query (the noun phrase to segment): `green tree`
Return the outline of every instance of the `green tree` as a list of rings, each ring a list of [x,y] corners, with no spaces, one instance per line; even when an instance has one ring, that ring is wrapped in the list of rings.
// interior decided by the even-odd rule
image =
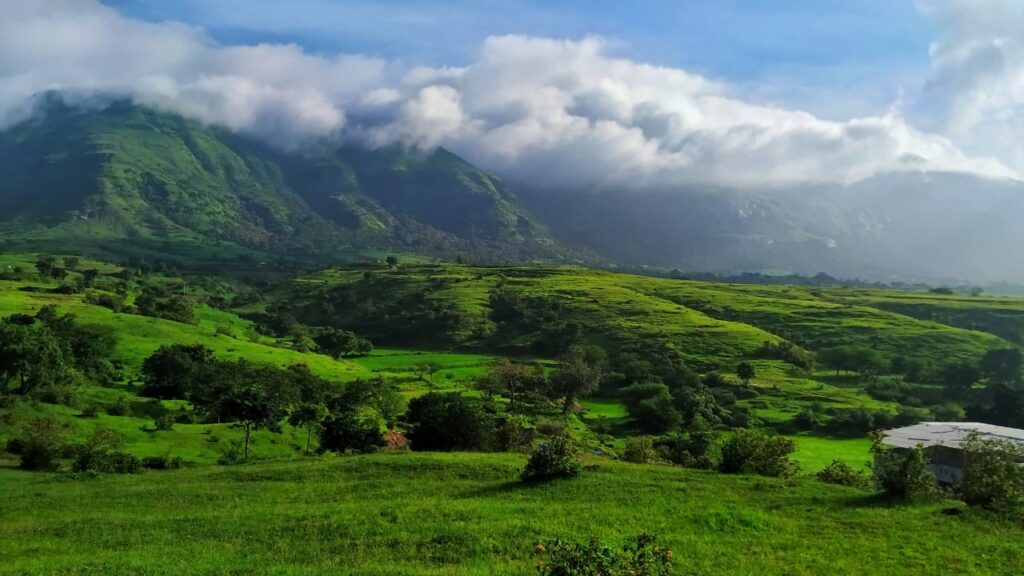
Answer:
[[[563,414],[571,411],[575,405],[578,398],[585,397],[596,391],[599,387],[605,371],[606,357],[603,350],[595,346],[587,346],[573,345],[564,353],[560,359],[558,367],[551,379],[553,389],[563,397]]]
[[[969,505],[997,509],[1011,508],[1019,503],[1024,496],[1024,468],[1020,465],[1024,460],[1024,446],[1007,441],[984,439],[974,432],[961,446],[961,453],[964,459],[963,476],[957,490],[959,497]]]
[[[52,417],[34,417],[23,428],[21,434],[17,439],[17,451],[20,456],[20,467],[27,470],[51,470],[58,467],[57,460],[67,443],[69,432],[69,426]]]
[[[490,417],[476,404],[456,393],[440,393],[432,392],[411,400],[405,418],[407,435],[414,451],[467,451],[488,449],[492,444],[493,423]]]
[[[941,371],[941,378],[946,389],[957,394],[961,394],[971,390],[981,377],[981,371],[975,363],[963,361],[956,361],[945,365]]]
[[[508,397],[511,405],[516,404],[516,394],[528,387],[535,376],[533,372],[527,365],[512,362],[505,358],[500,358],[490,364],[484,386],[486,391],[502,394]]]
[[[415,369],[419,376],[420,380],[428,383],[431,390],[434,390],[434,375],[443,368],[439,363],[432,361],[426,361],[416,364]]]
[[[392,268],[396,268],[400,262],[396,256],[391,255],[386,257],[385,261],[388,267]]]
[[[148,397],[164,399],[178,399],[187,398],[190,391],[200,378],[204,376],[215,360],[212,350],[201,345],[185,345],[177,344],[162,346],[145,360],[142,367],[143,383],[141,394]]]
[[[287,404],[281,390],[274,386],[275,382],[269,382],[258,378],[258,372],[247,369],[240,380],[224,390],[224,396],[218,399],[217,408],[220,414],[236,422],[243,431],[244,461],[248,461],[251,432],[262,429],[278,430],[279,423],[286,415]]]
[[[1022,365],[1024,361],[1024,353],[1015,348],[989,350],[982,358],[979,363],[979,368],[983,376],[993,383],[1015,384],[1020,382]]]
[[[319,428],[322,422],[326,417],[328,413],[325,405],[317,403],[301,403],[288,415],[288,421],[292,426],[305,428],[307,432],[307,437],[305,447],[305,453],[309,455],[310,442],[313,431]]]
[[[40,256],[35,263],[35,266],[41,277],[47,278],[51,276],[52,272],[56,266],[56,261],[55,257],[46,255],[48,256]]]
[[[756,376],[756,371],[754,365],[749,362],[740,362],[736,368],[736,374],[744,384],[749,385],[751,380]]]

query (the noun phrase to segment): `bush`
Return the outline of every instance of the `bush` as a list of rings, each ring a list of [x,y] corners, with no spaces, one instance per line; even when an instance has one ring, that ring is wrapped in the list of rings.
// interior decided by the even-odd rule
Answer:
[[[626,440],[622,459],[628,462],[637,463],[652,463],[659,459],[659,455],[650,437],[633,437]]]
[[[233,439],[223,451],[220,457],[218,458],[217,463],[221,465],[232,465],[241,463],[243,460],[243,452],[241,442]],[[213,440],[214,436],[210,438]]]
[[[182,458],[177,456],[171,457],[168,452],[161,455],[153,457],[146,457],[142,459],[142,467],[147,469],[156,470],[165,470],[178,469],[182,468],[184,464]]]
[[[528,421],[524,416],[518,415],[508,415],[500,421],[495,430],[495,443],[498,450],[509,452],[527,452],[532,444],[534,434],[534,430],[528,427]]]
[[[869,479],[866,474],[856,470],[846,462],[838,460],[833,460],[827,467],[819,471],[815,476],[824,483],[863,488],[869,486]]]
[[[560,540],[538,544],[535,549],[545,557],[537,564],[537,573],[541,576],[669,576],[672,572],[672,551],[668,548],[657,545],[655,537],[643,534],[639,536],[632,542],[622,547],[620,552],[600,543],[595,537],[585,544],[567,543]]]
[[[873,467],[874,482],[877,489],[894,498],[905,500],[921,499],[933,497],[937,492],[937,482],[931,469],[929,457],[921,446],[911,449],[896,449],[885,446],[881,443],[882,434],[873,434],[873,442],[872,451],[875,456]]]
[[[542,481],[565,477],[574,477],[578,475],[582,467],[576,450],[566,436],[558,436],[539,446],[533,451],[527,464],[521,476],[522,480],[528,482]]]
[[[362,453],[372,452],[384,444],[379,424],[363,416],[355,409],[350,407],[336,406],[334,411],[330,412],[321,423],[318,431],[319,447],[320,451],[329,451],[341,454],[351,451]]]
[[[62,454],[66,446],[68,431],[68,427],[64,424],[51,417],[37,417],[28,422],[23,429],[21,436],[8,444],[8,450],[20,455],[20,468],[27,470],[53,470],[58,468],[57,460]]]
[[[722,459],[719,470],[726,473],[754,473],[766,476],[779,477],[792,476],[798,469],[798,464],[788,457],[797,449],[795,443],[790,439],[782,436],[770,435],[754,430],[740,429],[735,432],[722,448]]]
[[[464,398],[457,393],[429,393],[412,400],[405,416],[407,435],[413,450],[424,451],[486,450],[492,446],[493,425],[490,417],[476,404]]]
[[[1019,463],[1024,460],[1024,450],[1021,446],[1007,441],[991,440],[983,440],[976,434],[972,434],[961,446],[964,459],[963,477],[958,489],[958,496],[968,505],[996,509],[1010,508],[1019,503],[1024,494],[1024,470]]]
[[[664,459],[689,468],[706,469],[715,469],[719,467],[721,459],[720,440],[720,433],[713,431],[693,431],[684,436],[673,436],[660,439],[657,443],[658,451]]]
[[[136,457],[120,450],[123,440],[111,430],[105,427],[97,427],[84,443],[74,446],[74,462],[71,470],[76,472],[139,473],[142,469],[142,461]]]
[[[176,420],[174,414],[166,414],[159,417],[154,420],[154,426],[157,431],[172,431]]]

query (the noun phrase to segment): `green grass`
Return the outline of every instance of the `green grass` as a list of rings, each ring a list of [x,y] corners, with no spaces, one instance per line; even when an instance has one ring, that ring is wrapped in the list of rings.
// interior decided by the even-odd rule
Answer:
[[[787,481],[603,461],[577,479],[527,487],[515,481],[525,457],[500,454],[384,454],[368,456],[186,470],[80,480],[0,469],[0,574],[244,574],[318,575],[328,573],[363,575],[520,575],[532,572],[535,541],[552,538],[585,539],[593,535],[615,544],[644,531],[656,534],[673,549],[678,573],[708,576],[931,575],[1006,575],[1024,562],[1018,527],[977,512],[948,517],[939,511],[948,504],[890,506],[859,490],[826,485],[810,479]]]

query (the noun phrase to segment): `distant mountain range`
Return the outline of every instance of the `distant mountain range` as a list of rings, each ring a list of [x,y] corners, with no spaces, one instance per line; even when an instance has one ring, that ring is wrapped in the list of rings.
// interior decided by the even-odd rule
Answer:
[[[478,262],[565,261],[727,273],[776,271],[880,279],[984,282],[1003,281],[1024,282],[1024,259],[1016,252],[1024,242],[1024,183],[945,173],[882,175],[849,186],[811,185],[781,190],[744,191],[693,186],[667,190],[582,192],[509,185],[442,148],[429,153],[392,147],[376,150],[328,145],[292,152],[175,116],[122,102],[86,110],[65,105],[58,96],[47,95],[33,118],[0,133],[0,244],[103,251],[131,255],[145,248],[152,254],[205,254],[214,259],[245,253],[286,258],[341,260],[364,254],[403,251],[450,259],[461,257]]]

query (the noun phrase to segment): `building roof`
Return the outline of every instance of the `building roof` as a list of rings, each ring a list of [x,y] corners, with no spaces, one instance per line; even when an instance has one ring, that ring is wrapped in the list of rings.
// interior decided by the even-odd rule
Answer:
[[[889,446],[900,448],[912,448],[918,445],[927,446],[944,446],[958,449],[971,433],[977,433],[983,440],[1001,440],[1024,444],[1024,430],[981,423],[959,422],[923,422],[918,424],[891,430],[885,432],[883,443]]]

